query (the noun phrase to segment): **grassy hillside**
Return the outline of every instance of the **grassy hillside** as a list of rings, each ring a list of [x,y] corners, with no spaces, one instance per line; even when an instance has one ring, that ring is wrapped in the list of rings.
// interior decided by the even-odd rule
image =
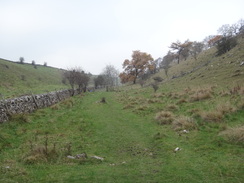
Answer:
[[[243,108],[238,101],[244,98],[236,94],[220,97],[212,92],[212,97],[194,101],[186,98],[191,92],[180,95],[165,88],[155,94],[146,89],[123,91],[118,93],[112,92],[102,92],[88,93],[84,96],[76,96],[49,108],[40,110],[30,115],[15,116],[10,123],[0,125],[0,182],[137,182],[195,182],[204,183],[213,182],[233,183],[240,182],[244,179],[243,158],[244,150],[243,145],[243,123],[244,117]],[[99,103],[102,97],[106,98],[107,103]],[[100,156],[103,160],[93,158],[93,156]],[[173,152],[178,147],[182,150]],[[69,156],[74,157],[74,159],[67,158]],[[225,102],[230,100],[230,104]]]
[[[132,85],[119,88],[118,92],[92,92],[70,98],[49,108],[39,110],[32,114],[24,114],[13,116],[10,122],[0,125],[0,182],[149,182],[163,182],[230,183],[243,182],[244,178],[244,125],[244,66],[240,66],[240,62],[243,61],[244,51],[243,39],[239,39],[239,45],[229,52],[219,57],[214,56],[215,52],[214,48],[204,52],[199,56],[197,61],[191,59],[172,66],[169,71],[169,77],[164,76],[164,70],[156,74],[166,79],[159,85],[159,89],[155,93],[151,86],[142,88],[138,85]],[[105,97],[107,103],[99,102]],[[182,76],[174,79],[170,78],[181,75]],[[188,72],[198,67],[194,72]]]
[[[213,85],[225,87],[228,87],[240,84],[243,85],[244,81],[244,66],[240,66],[240,63],[244,61],[244,38],[240,37],[238,40],[238,45],[234,48],[228,52],[216,58],[216,48],[214,47],[210,49],[205,51],[198,55],[197,60],[190,58],[185,61],[181,61],[179,65],[175,63],[171,65],[171,67],[168,72],[168,78],[165,74],[163,69],[161,72],[156,74],[156,76],[160,76],[165,79],[169,85],[177,85],[177,88],[181,87],[180,88],[188,86],[194,86]],[[184,73],[191,72],[189,71],[193,71],[192,73],[184,75],[184,77],[181,77],[172,81],[168,82],[173,76],[178,76]]]
[[[0,60],[0,92],[5,98],[13,97],[25,94],[36,93],[44,93],[48,91],[53,91],[57,89],[67,88],[67,86],[62,83],[62,70],[50,67],[46,67],[39,65],[35,68],[30,64],[20,64],[1,59]]]

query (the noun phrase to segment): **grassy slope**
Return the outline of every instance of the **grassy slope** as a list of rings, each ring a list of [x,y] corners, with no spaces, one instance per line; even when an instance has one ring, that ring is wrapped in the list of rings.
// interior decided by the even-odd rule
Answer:
[[[38,93],[43,93],[57,89],[67,88],[67,86],[62,83],[61,70],[55,68],[40,66],[38,65],[36,70],[33,65],[27,64],[19,64],[11,62],[6,60],[0,59],[0,93],[6,97],[13,97],[18,96],[23,94]]]
[[[189,60],[173,67],[169,71],[169,78],[180,73],[191,70],[193,65],[197,66],[212,60],[210,64],[188,75],[162,83],[158,91],[154,93],[152,87],[142,88],[136,85],[130,86],[117,93],[103,92],[89,93],[84,96],[77,96],[52,107],[38,111],[33,114],[14,117],[13,121],[0,126],[0,182],[207,182],[240,182],[244,179],[243,158],[244,150],[243,145],[243,127],[239,131],[240,139],[236,139],[237,131],[233,132],[231,137],[221,135],[231,129],[243,126],[244,118],[244,86],[243,67],[238,66],[243,59],[244,49],[243,38],[238,46],[221,57],[214,57],[214,48],[200,55],[197,61]],[[106,158],[103,162],[97,161],[90,158],[83,160],[72,160],[65,157],[69,154],[74,155],[87,152],[89,157],[95,155]],[[164,120],[155,120],[155,115],[162,111],[170,112],[172,120],[163,125]],[[102,97],[106,97],[108,104],[97,103]],[[180,134],[183,129],[191,130],[188,134]],[[183,149],[176,153],[172,151],[178,146]],[[190,118],[190,122],[186,120],[177,124],[177,121]],[[156,74],[165,77],[163,72]],[[44,151],[46,145],[48,152]]]
[[[196,61],[192,58],[185,61],[182,61],[179,65],[177,64],[172,65],[168,72],[168,78],[172,78],[172,76],[176,76],[183,72],[187,72],[192,70],[192,69],[211,61],[209,64],[194,72],[176,80],[168,83],[171,85],[177,85],[177,88],[184,88],[187,86],[193,86],[195,87],[207,85],[215,85],[225,87],[231,87],[238,84],[243,85],[244,81],[244,66],[240,67],[240,63],[244,60],[244,38],[240,37],[238,41],[238,45],[234,48],[225,54],[219,57],[215,57],[216,49],[214,47],[201,53]],[[161,72],[155,75],[160,76],[168,80],[163,70],[162,69]]]
[[[223,124],[239,124],[243,120],[244,112],[240,111],[229,117],[227,121],[221,124],[199,124],[198,129],[191,130],[189,134],[179,136],[170,125],[158,125],[154,119],[155,104],[151,104],[147,109],[124,109],[122,103],[117,101],[124,101],[124,93],[99,93],[90,93],[83,97],[77,96],[53,107],[38,111],[34,114],[16,118],[10,123],[3,124],[0,129],[1,138],[0,177],[0,182],[207,182],[241,182],[243,178],[243,149],[240,144],[230,143],[217,135],[221,129]],[[95,155],[106,158],[103,162],[95,161],[90,158],[86,160],[71,160],[66,158],[66,154],[74,155],[86,152],[88,156]],[[107,98],[107,104],[96,103],[103,97]],[[173,150],[178,146],[183,149],[175,154]],[[48,156],[43,152],[47,140]],[[133,92],[129,93],[132,99],[138,95]],[[145,91],[139,95],[146,98]]]

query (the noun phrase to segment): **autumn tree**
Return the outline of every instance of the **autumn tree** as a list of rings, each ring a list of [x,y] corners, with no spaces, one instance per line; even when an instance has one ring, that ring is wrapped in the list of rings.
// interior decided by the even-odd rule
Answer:
[[[125,83],[131,81],[135,84],[138,77],[144,74],[147,70],[154,69],[152,62],[153,62],[153,59],[151,55],[146,53],[147,52],[142,52],[138,50],[134,51],[133,51],[131,60],[126,59],[123,64],[124,73],[123,71],[119,76],[121,80],[122,83]]]
[[[179,41],[173,42],[170,47],[173,51],[176,51],[177,55],[177,62],[179,65],[180,57],[183,56],[185,58],[187,55],[189,51],[189,48],[191,45],[193,43],[188,40],[187,40],[183,43],[182,43]]]

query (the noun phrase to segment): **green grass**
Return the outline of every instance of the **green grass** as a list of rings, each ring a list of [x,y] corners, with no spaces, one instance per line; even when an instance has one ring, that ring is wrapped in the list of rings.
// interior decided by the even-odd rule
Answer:
[[[36,70],[33,65],[29,64],[20,64],[1,59],[0,60],[0,93],[6,98],[14,97],[25,94],[29,94],[34,93],[34,94],[45,93],[48,91],[52,91],[66,88],[69,86],[62,84],[62,70],[50,67],[45,67],[38,64]]]
[[[76,96],[48,108],[39,110],[32,114],[23,114],[12,116],[11,121],[0,125],[0,182],[123,182],[197,182],[202,183],[217,182],[230,183],[243,182],[244,178],[243,156],[244,152],[243,130],[244,114],[244,69],[240,64],[244,55],[244,40],[240,37],[238,46],[220,57],[215,57],[216,48],[212,48],[200,54],[197,60],[189,59],[171,67],[167,78],[162,71],[155,75],[165,78],[156,93],[151,86],[142,88],[138,85],[130,85],[118,89],[119,92],[95,92]],[[0,60],[0,92],[7,97],[11,97],[26,93],[30,90],[34,93],[41,93],[62,87],[59,71],[55,72],[52,68],[42,67],[35,69],[30,65],[22,65]],[[193,67],[203,65],[211,60],[211,63],[191,73],[176,79],[170,79],[175,75],[192,70]],[[67,155],[74,156],[85,152],[89,158],[77,159],[68,159]],[[95,155],[104,158],[102,162],[91,157]],[[164,118],[170,115],[170,120],[157,117],[160,112]],[[107,103],[98,102],[105,96]],[[181,147],[180,151],[174,152],[175,147]],[[190,132],[185,134],[183,129]]]
[[[161,96],[162,104],[151,103],[145,108],[136,108],[140,105],[141,100],[131,109],[123,109],[127,102],[132,102],[134,98],[146,100],[150,96],[147,90],[136,91],[131,90],[117,93],[105,92],[88,93],[84,96],[76,96],[50,108],[40,110],[30,115],[16,116],[11,122],[0,125],[1,142],[0,161],[1,169],[0,182],[229,182],[241,182],[243,178],[243,143],[232,143],[218,134],[228,126],[238,126],[244,119],[243,111],[238,111],[227,115],[222,123],[206,123],[200,119],[195,117],[197,128],[189,133],[179,136],[179,132],[174,130],[171,125],[158,125],[153,117],[165,101],[169,103],[177,100]],[[89,159],[83,160],[74,160],[66,158],[67,154],[74,155],[86,152]],[[185,110],[190,109],[189,103],[179,105],[180,109],[172,112],[177,116],[183,114]],[[45,149],[46,145],[49,154],[40,156],[34,149],[38,147]],[[105,161],[97,161],[90,157],[94,155],[103,157]],[[106,98],[107,104],[99,103],[102,97]],[[177,153],[173,152],[177,146],[183,149]],[[204,106],[207,101],[197,101]],[[51,153],[55,146],[55,155]],[[128,101],[127,95],[132,97]]]

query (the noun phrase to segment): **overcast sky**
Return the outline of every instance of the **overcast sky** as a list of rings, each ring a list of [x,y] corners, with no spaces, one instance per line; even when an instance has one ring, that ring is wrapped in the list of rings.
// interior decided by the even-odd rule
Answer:
[[[122,72],[122,64],[125,59],[130,59],[133,50],[139,50],[145,52],[150,53],[154,59],[162,57],[168,52],[170,44],[177,40],[184,41],[189,38],[192,41],[202,41],[206,36],[217,34],[218,28],[225,24],[233,24],[244,18],[244,0],[134,0],[0,0],[0,58],[16,61],[22,56],[29,64],[33,59],[38,64],[43,64],[45,61],[50,66],[61,68],[82,67],[84,70],[93,74],[100,74],[105,66],[109,64],[113,65]]]

